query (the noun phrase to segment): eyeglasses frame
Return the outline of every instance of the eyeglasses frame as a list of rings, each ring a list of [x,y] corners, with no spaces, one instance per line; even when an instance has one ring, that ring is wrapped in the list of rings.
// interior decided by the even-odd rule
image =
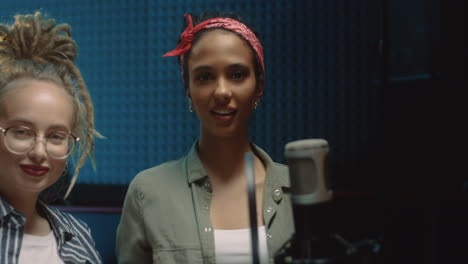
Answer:
[[[34,147],[37,142],[36,138],[39,138],[36,133],[32,128],[25,126],[18,125],[16,126],[12,126],[5,128],[0,127],[0,131],[3,132],[4,138],[5,136],[4,140],[5,141],[7,131],[12,128],[16,127],[20,127],[25,128],[32,131],[34,134],[34,139],[33,143],[29,149],[22,153],[14,153],[7,147],[8,150],[14,154],[21,155],[29,152]],[[72,151],[65,156],[60,158],[57,158],[51,155],[47,152],[47,148],[45,148],[47,153],[51,157],[55,159],[66,159],[73,151],[76,145],[80,140],[80,138],[70,133],[64,132],[66,134],[70,136],[74,139],[74,147],[73,145]],[[47,137],[43,137],[45,140],[44,146],[46,146],[48,138]]]

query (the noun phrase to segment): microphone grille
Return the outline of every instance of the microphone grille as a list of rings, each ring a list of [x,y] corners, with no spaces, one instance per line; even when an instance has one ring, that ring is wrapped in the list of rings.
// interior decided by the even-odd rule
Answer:
[[[328,144],[327,140],[323,139],[302,139],[304,140],[299,140],[288,143],[285,146],[285,156],[288,158],[306,158],[311,157],[314,153],[323,151],[328,152]]]

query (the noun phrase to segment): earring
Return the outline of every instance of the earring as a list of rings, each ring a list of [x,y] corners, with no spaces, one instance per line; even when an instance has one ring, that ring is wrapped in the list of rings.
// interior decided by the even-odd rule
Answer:
[[[189,111],[192,112],[193,112],[193,107],[192,102],[190,98],[191,97],[187,97],[189,106]]]
[[[258,100],[254,102],[254,110],[256,110],[258,106],[258,102],[260,102]]]

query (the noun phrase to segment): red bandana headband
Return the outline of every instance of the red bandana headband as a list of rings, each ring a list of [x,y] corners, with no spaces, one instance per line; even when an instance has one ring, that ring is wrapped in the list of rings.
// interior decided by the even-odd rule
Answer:
[[[259,60],[263,73],[265,73],[264,65],[263,50],[259,40],[251,30],[247,26],[240,22],[234,19],[228,18],[215,18],[204,21],[194,27],[193,25],[192,18],[190,14],[185,14],[188,24],[187,28],[183,31],[180,37],[181,40],[178,46],[173,50],[163,55],[163,57],[174,56],[180,56],[181,64],[183,64],[183,55],[191,49],[194,35],[201,30],[205,29],[214,28],[223,28],[237,33],[243,37],[251,46],[254,50]]]

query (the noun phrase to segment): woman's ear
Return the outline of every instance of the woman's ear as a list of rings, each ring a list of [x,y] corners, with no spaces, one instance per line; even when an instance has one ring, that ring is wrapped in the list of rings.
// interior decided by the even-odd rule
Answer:
[[[255,92],[255,95],[258,99],[259,101],[263,94],[263,86],[262,84],[258,86],[257,87],[257,88]]]
[[[263,94],[263,92],[265,84],[265,79],[262,77],[257,77],[256,85],[256,89],[255,94],[258,99],[259,100]]]
[[[189,107],[189,111],[192,112],[194,111],[194,108],[192,103],[191,96],[190,98],[188,94],[187,93],[187,98]]]

